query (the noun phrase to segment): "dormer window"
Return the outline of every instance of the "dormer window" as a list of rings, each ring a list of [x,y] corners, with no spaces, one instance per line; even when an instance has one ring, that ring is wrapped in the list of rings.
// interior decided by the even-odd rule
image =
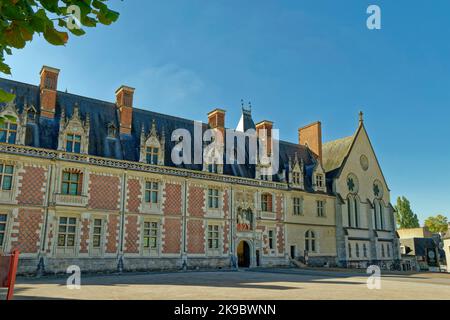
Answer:
[[[0,123],[0,142],[12,144],[15,144],[16,140],[17,130],[17,124],[9,120],[4,120],[4,121]]]
[[[66,143],[66,152],[80,153],[81,151],[81,135],[73,134],[67,134]]]
[[[300,184],[301,182],[301,173],[299,172],[293,172],[293,184]]]
[[[211,163],[213,164],[208,164],[208,172],[213,173],[218,173],[218,167],[216,163]]]
[[[113,124],[109,124],[108,127],[108,137],[111,138],[115,138],[117,135],[117,129]]]
[[[157,147],[147,147],[146,150],[146,163],[155,165],[158,164],[159,148]]]
[[[324,184],[323,179],[323,175],[319,174],[317,175],[316,176],[316,186],[319,188],[323,188]]]
[[[36,118],[36,112],[34,108],[30,107],[27,111],[27,117],[29,122],[35,122]]]

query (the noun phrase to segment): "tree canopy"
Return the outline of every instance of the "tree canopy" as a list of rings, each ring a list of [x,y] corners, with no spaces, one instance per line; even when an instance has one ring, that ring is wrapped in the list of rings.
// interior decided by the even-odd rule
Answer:
[[[426,219],[425,222],[425,226],[433,233],[443,233],[447,232],[448,228],[448,221],[447,217],[439,214],[440,215],[435,216],[431,216]]]
[[[404,196],[402,197],[398,197],[397,200],[397,204],[395,208],[396,210],[396,219],[398,228],[415,228],[420,227],[418,218],[416,214],[412,211],[409,200],[405,197]]]
[[[7,74],[11,74],[11,69],[5,61],[5,55],[11,55],[13,49],[21,49],[25,47],[28,42],[32,41],[36,34],[43,35],[44,39],[52,45],[65,45],[69,38],[69,33],[78,36],[84,35],[85,31],[81,27],[95,27],[99,23],[105,25],[109,25],[118,19],[119,13],[109,9],[106,3],[109,0],[0,0],[0,72]],[[7,102],[14,99],[14,95],[6,92],[0,89],[0,102]]]

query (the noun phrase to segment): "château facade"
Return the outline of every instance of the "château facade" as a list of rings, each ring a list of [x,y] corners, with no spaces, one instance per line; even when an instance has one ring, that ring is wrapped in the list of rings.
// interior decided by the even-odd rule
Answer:
[[[322,146],[320,121],[299,129],[299,143],[279,141],[279,167],[274,175],[264,175],[260,164],[217,163],[204,161],[200,164],[174,163],[172,153],[177,144],[172,133],[179,128],[194,134],[196,124],[192,121],[136,108],[133,104],[134,88],[123,86],[116,91],[116,103],[111,103],[57,91],[59,69],[44,66],[40,73],[41,78],[38,86],[0,79],[0,89],[15,92],[16,100],[0,107],[0,116],[4,119],[0,124],[0,251],[8,252],[16,248],[22,253],[18,270],[22,273],[47,272],[64,272],[69,265],[78,265],[82,271],[144,270],[205,267],[222,268],[290,265],[292,259],[307,259],[309,265],[335,265],[361,267],[366,263],[375,263],[386,266],[399,259],[398,240],[388,188],[361,119],[358,129],[349,146],[334,142]],[[271,145],[273,122],[265,120],[255,124],[249,108],[244,108],[236,131],[247,132],[253,130],[257,136],[262,129],[268,131],[266,144]],[[225,131],[225,110],[216,109],[208,113],[208,122],[200,125],[202,133],[208,129]],[[360,169],[363,162],[367,169]]]

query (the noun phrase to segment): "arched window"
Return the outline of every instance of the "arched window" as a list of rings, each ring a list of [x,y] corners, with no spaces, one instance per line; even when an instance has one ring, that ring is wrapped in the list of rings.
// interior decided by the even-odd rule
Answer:
[[[374,208],[373,213],[374,229],[378,229],[379,228],[378,223],[378,209],[377,200],[374,200]]]
[[[351,206],[352,201],[350,200],[353,198],[349,195],[347,199],[347,206],[348,222],[348,226],[351,227],[352,225],[352,204]]]
[[[358,202],[358,198],[356,197],[352,200],[354,200],[354,217],[355,227],[359,228],[359,217]]]
[[[359,248],[360,250],[359,245],[357,242],[356,246],[355,251],[356,249],[356,257],[360,258],[359,257],[360,255]]]
[[[384,259],[385,257],[385,251],[384,244],[381,244],[381,254]]]
[[[351,243],[348,243],[348,254],[349,258],[352,258],[352,248]]]
[[[384,229],[384,213],[383,206],[381,201],[378,202],[379,207],[380,223],[380,228],[383,229]]]
[[[363,255],[366,259],[367,257],[367,246],[364,242],[363,247]]]
[[[311,230],[308,230],[305,234],[305,250],[307,251],[316,252],[316,239],[315,232]]]
[[[387,257],[390,257],[391,255],[390,249],[390,245],[388,243],[386,249],[387,247]]]

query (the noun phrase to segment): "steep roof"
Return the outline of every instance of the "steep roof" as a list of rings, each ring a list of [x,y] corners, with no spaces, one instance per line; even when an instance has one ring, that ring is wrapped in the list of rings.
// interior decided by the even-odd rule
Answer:
[[[175,144],[171,139],[172,132],[176,129],[186,129],[194,138],[194,121],[138,108],[133,108],[132,125],[131,135],[121,135],[114,138],[108,137],[108,125],[113,124],[117,129],[119,125],[119,116],[115,103],[98,100],[65,92],[58,91],[54,120],[40,117],[33,123],[27,124],[27,131],[26,146],[57,150],[58,144],[59,125],[61,117],[61,110],[65,109],[65,115],[70,118],[74,111],[74,106],[78,104],[80,116],[84,120],[89,113],[91,126],[89,137],[89,148],[88,152],[90,155],[121,160],[139,161],[141,131],[143,127],[146,133],[150,131],[151,124],[154,120],[158,134],[165,131],[165,165],[170,166],[195,170],[202,170],[202,164],[187,164],[175,165],[171,159],[171,152]],[[284,141],[279,141],[279,172],[273,176],[273,181],[284,181],[288,173],[289,158],[293,159],[297,153],[298,160],[302,159],[306,167],[316,165],[316,160],[307,147]],[[38,114],[40,113],[40,95],[38,86],[0,78],[0,88],[6,91],[13,91],[16,95],[15,103],[18,111],[22,112],[26,104],[34,106]],[[247,164],[224,164],[224,174],[248,178],[255,178],[255,165]],[[249,110],[243,110],[242,129],[254,128],[254,123]],[[312,184],[310,175],[306,173],[305,182],[306,191],[312,191]],[[202,123],[202,131],[208,130],[208,124]],[[245,154],[248,160],[248,149]],[[192,152],[194,147],[192,142]]]
[[[343,163],[345,158],[348,154],[350,150],[353,141],[356,135],[351,136],[335,140],[328,142],[323,145],[323,166],[325,171],[328,172],[332,171],[341,167]]]

